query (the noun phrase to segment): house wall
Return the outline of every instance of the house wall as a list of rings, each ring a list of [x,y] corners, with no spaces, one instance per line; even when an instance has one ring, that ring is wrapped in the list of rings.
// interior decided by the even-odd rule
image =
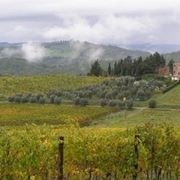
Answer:
[[[176,80],[180,80],[180,62],[174,64],[173,72],[173,76]]]
[[[169,68],[170,67],[167,66],[159,68],[159,75],[166,77],[170,76]]]

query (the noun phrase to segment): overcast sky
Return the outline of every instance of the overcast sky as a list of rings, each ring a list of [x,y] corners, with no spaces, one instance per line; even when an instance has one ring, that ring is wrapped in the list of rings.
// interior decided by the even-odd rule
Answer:
[[[88,41],[96,43],[115,44],[134,44],[138,43],[169,44],[180,44],[180,0],[0,0],[0,41],[3,42],[42,41],[73,40]]]

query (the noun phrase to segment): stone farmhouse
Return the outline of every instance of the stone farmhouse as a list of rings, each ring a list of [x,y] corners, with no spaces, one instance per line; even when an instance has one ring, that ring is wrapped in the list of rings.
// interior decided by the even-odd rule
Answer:
[[[159,68],[159,75],[160,75],[164,77],[170,77],[171,75],[169,69],[169,67],[168,66],[164,66],[164,67]]]
[[[176,81],[180,80],[180,62],[178,62],[174,64],[173,73],[172,80],[178,80]]]
[[[159,68],[159,75],[163,76],[164,77],[170,77],[173,79],[171,80],[180,81],[180,62],[176,62],[175,64],[174,62],[173,73],[174,74],[171,74],[168,66],[166,66]]]

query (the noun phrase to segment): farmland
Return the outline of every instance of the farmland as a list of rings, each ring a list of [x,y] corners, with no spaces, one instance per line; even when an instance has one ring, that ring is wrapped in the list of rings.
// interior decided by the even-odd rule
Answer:
[[[64,136],[65,140],[64,149],[64,177],[69,180],[100,179],[132,179],[132,177],[156,179],[160,178],[162,179],[179,178],[180,149],[180,112],[178,108],[179,99],[179,86],[164,94],[160,92],[163,86],[162,82],[154,81],[143,81],[135,82],[134,78],[129,77],[112,79],[106,78],[84,77],[76,77],[58,75],[54,76],[18,77],[1,77],[0,81],[2,86],[0,91],[2,96],[7,97],[19,93],[20,102],[7,102],[7,99],[1,100],[0,111],[0,179],[46,179],[56,179],[58,174],[57,172],[59,136]],[[153,109],[148,108],[148,99],[157,97],[158,107]],[[81,99],[87,98],[90,103],[84,104],[68,103],[78,97]],[[38,93],[42,93],[46,101],[42,104],[37,101],[32,102],[32,97],[38,97]],[[61,98],[62,102],[57,104],[51,102],[52,96]],[[32,93],[27,102],[21,101],[30,91]],[[127,108],[127,101],[135,101],[135,106]],[[153,94],[155,90],[158,90],[158,94]],[[171,105],[171,109],[164,105]],[[142,105],[137,107],[138,103]]]
[[[0,83],[2,87],[0,91],[2,96],[6,96],[9,94],[21,93],[22,95],[18,95],[21,100],[16,103],[12,103],[2,102],[0,105],[0,125],[6,126],[11,125],[22,125],[34,123],[39,125],[44,124],[49,124],[53,125],[64,124],[75,122],[81,125],[91,125],[99,127],[134,127],[141,124],[149,122],[154,123],[171,123],[179,127],[180,112],[177,108],[179,104],[180,85],[165,94],[159,93],[151,98],[157,97],[158,108],[152,109],[147,108],[148,101],[155,88],[162,88],[164,83],[150,80],[148,81],[141,81],[137,82],[132,78],[128,77],[111,79],[99,77],[91,77],[75,76],[75,77],[64,75],[51,75],[51,76],[3,77],[0,78]],[[23,98],[30,95],[23,94],[29,92],[46,94],[45,97],[46,104],[31,102],[35,95],[31,94],[29,102],[27,103],[20,103]],[[125,106],[124,97],[125,97],[131,101],[133,100],[135,105],[140,103],[142,107],[135,107],[128,111]],[[76,105],[77,97],[87,98],[87,106],[83,107],[79,104]],[[52,95],[54,99],[57,95],[62,101],[61,105],[51,104]],[[75,98],[75,104],[67,103],[65,102],[74,101]],[[170,109],[164,109],[167,105],[172,107]],[[115,111],[120,111],[116,113],[112,113]],[[172,108],[176,106],[176,110]]]
[[[14,76],[0,76],[0,94],[1,96],[10,95],[18,93],[30,93],[28,92],[37,93],[39,92],[46,93],[51,89],[57,89],[61,90],[76,89],[85,86],[90,85],[97,84],[101,82],[106,79],[103,77],[93,77],[81,76],[61,75],[45,75],[41,76],[18,76],[20,77]]]
[[[178,107],[180,101],[179,97],[180,85],[170,91],[164,94],[153,95],[152,99],[157,96],[158,109],[147,109],[148,100],[152,95],[155,89],[160,89],[164,86],[163,82],[148,80],[150,81],[135,81],[135,79],[130,77],[118,78],[93,77],[81,76],[57,75],[51,75],[47,76],[42,76],[7,77],[0,77],[0,83],[1,87],[0,92],[1,96],[7,96],[21,93],[18,103],[7,103],[2,101],[0,105],[0,125],[23,125],[27,123],[44,124],[44,123],[57,125],[58,124],[64,124],[76,121],[82,125],[93,125],[97,123],[100,127],[106,124],[110,127],[115,122],[114,126],[123,127],[131,127],[148,122],[157,123],[174,123],[174,125],[179,126],[179,119],[180,117]],[[143,107],[136,107],[132,111],[125,110],[125,107],[124,96],[130,101],[134,101],[135,105],[141,103]],[[34,97],[37,98],[37,93],[45,94],[44,98],[47,104],[35,103],[37,101],[31,101]],[[87,98],[87,104],[90,103],[91,105],[81,108],[80,104],[76,104],[77,98]],[[55,98],[57,97],[63,100],[61,105],[51,104],[52,96]],[[29,96],[23,93],[35,93],[35,95],[31,94],[28,102],[28,97],[26,103],[20,101]],[[160,108],[168,105],[172,107],[172,108],[176,106],[176,109],[169,109]],[[64,102],[75,100],[75,105]],[[117,113],[113,114],[114,111],[120,111]]]
[[[63,135],[65,138],[64,153],[64,175],[67,179],[72,180],[76,179],[80,180],[92,178],[105,179],[112,178],[129,180],[134,176],[141,178],[146,178],[147,176],[151,176],[151,178],[167,178],[169,177],[178,179],[180,169],[179,168],[180,154],[179,137],[172,127],[160,125],[155,126],[148,124],[134,130],[126,131],[120,128],[76,128],[72,126],[63,127],[45,126],[39,126],[31,125],[16,129],[12,128],[7,128],[1,129],[0,144],[0,179],[56,179],[57,175],[58,139],[59,135]],[[136,145],[138,149],[138,159],[134,146],[137,140],[134,140],[134,134],[138,134],[141,143]],[[158,174],[154,172],[155,168],[159,173]],[[141,171],[136,171],[137,169]]]
[[[71,123],[73,124],[78,123],[81,125],[87,125],[94,119],[114,111],[115,109],[107,107],[96,107],[92,106],[90,107],[79,107],[67,105],[47,105],[25,104],[0,104],[0,125],[9,126],[18,125],[32,124],[32,123],[41,125],[44,124],[50,124],[54,125],[63,124],[67,124]]]

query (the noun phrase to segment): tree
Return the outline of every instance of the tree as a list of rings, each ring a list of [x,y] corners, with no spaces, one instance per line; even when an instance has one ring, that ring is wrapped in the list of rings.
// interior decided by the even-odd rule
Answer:
[[[54,95],[50,95],[50,103],[53,104],[54,104],[54,100],[56,96]]]
[[[85,106],[89,104],[88,100],[85,98],[80,98],[80,102],[79,105],[81,106]]]
[[[115,62],[114,65],[114,75],[118,75],[118,69],[117,62]]]
[[[80,105],[80,98],[78,96],[74,101],[75,106],[76,105]]]
[[[103,107],[107,105],[108,103],[106,99],[102,99],[100,102],[100,105]]]
[[[171,59],[168,64],[169,70],[171,74],[172,75],[173,75],[174,67],[174,60]]]
[[[8,101],[10,102],[14,102],[15,98],[14,96],[10,96],[9,98],[8,96]]]
[[[30,96],[29,102],[32,103],[37,103],[38,101],[36,96],[32,96],[31,98]]]
[[[45,104],[46,101],[44,97],[40,97],[38,101],[40,104]]]
[[[102,74],[102,69],[98,61],[98,60],[94,62],[91,67],[90,74],[90,75],[101,76]]]
[[[156,108],[157,103],[156,102],[155,100],[150,100],[148,104],[148,107],[151,108]]]
[[[54,100],[54,104],[58,104],[57,105],[61,103],[61,99],[57,96],[55,96]]]
[[[111,75],[112,72],[111,65],[109,62],[108,71],[108,75]]]
[[[128,110],[131,110],[133,107],[133,101],[131,100],[127,100],[126,102],[126,106]]]

